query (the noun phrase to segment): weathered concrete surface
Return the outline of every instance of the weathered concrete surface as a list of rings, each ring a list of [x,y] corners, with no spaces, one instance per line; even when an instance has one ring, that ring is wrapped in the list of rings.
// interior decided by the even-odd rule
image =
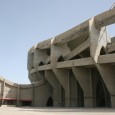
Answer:
[[[16,105],[16,102],[21,104],[23,106],[27,106],[29,103],[29,106],[46,107],[46,106],[59,107],[83,107],[87,108],[92,107],[104,107],[115,108],[115,76],[114,78],[115,72],[115,38],[111,39],[108,35],[107,31],[105,26],[115,23],[115,9],[111,9],[94,17],[67,31],[50,39],[44,41],[37,44],[30,49],[28,53],[28,61],[27,66],[28,72],[28,76],[32,84],[27,85],[19,84],[15,84],[4,79],[5,78],[0,78],[0,104],[11,104]],[[32,101],[31,105],[28,101]],[[65,109],[65,113],[67,112]]]

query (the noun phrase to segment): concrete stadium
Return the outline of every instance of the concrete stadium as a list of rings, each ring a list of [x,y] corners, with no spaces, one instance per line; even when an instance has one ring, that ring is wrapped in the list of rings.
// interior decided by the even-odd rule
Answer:
[[[0,104],[3,105],[29,106],[36,107],[72,107],[76,108],[80,107],[89,108],[102,107],[115,108],[115,49],[115,37],[111,38],[109,36],[106,28],[107,26],[115,23],[115,7],[94,17],[67,31],[50,39],[44,41],[37,44],[30,49],[28,53],[28,61],[27,65],[28,71],[28,76],[31,82],[32,83],[27,85],[21,84],[16,84],[9,81],[1,77],[0,80]]]

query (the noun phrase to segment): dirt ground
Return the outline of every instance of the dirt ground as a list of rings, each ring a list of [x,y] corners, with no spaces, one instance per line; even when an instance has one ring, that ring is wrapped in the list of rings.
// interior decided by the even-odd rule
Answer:
[[[104,108],[98,109],[96,108],[92,109],[86,108],[88,109],[80,108],[75,109],[77,108],[41,108],[25,107],[0,107],[0,115],[115,115],[115,109],[108,109]]]

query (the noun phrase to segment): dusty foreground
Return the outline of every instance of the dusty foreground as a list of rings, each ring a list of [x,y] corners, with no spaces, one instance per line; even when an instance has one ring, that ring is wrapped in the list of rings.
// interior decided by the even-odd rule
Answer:
[[[73,109],[69,108],[62,108],[64,109],[58,108],[39,108],[25,107],[21,108],[20,106],[20,108],[16,107],[0,107],[0,115],[115,115],[115,109],[104,109],[106,108],[102,109],[104,108],[98,109],[81,109],[83,108],[76,109],[74,108],[75,109],[71,108]]]

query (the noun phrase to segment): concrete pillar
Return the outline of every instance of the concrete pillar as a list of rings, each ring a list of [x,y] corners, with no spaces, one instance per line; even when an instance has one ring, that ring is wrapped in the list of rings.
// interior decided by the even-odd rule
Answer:
[[[5,93],[5,78],[3,81],[2,94],[2,99],[6,98],[5,97],[4,95]],[[4,100],[2,100],[2,105],[4,102]]]
[[[107,43],[110,43],[111,41],[107,34],[106,29],[106,27],[98,28],[99,29],[96,28],[94,18],[93,18],[89,20],[89,30],[90,44],[90,52],[91,58],[92,56],[94,60],[97,64],[98,57],[100,54],[101,49],[102,47],[106,48]]]
[[[65,69],[60,69],[52,68],[53,71],[60,83],[64,89],[65,91],[65,105],[66,107],[70,107],[70,91],[69,78],[69,71]]]
[[[69,71],[65,69],[56,69],[56,65],[59,58],[61,55],[63,57],[70,53],[70,49],[67,47],[67,43],[61,44],[53,44],[55,40],[55,38],[51,40],[51,45],[52,43],[51,48],[51,60],[52,70],[54,73],[56,77],[64,89],[65,91],[65,106],[68,107],[70,106],[70,93],[69,78]]]
[[[115,73],[114,66],[106,64],[100,65],[102,64],[96,64],[98,70],[103,80],[106,85],[107,88],[110,94],[111,98],[111,107],[115,108]]]
[[[33,83],[32,86],[32,106],[34,106],[34,95],[35,91],[34,93],[34,87],[35,87]]]
[[[93,107],[93,102],[92,89],[92,85],[91,76],[90,69],[89,68],[81,67],[73,67],[72,69],[74,74],[80,85],[84,92],[84,106],[87,107]]]
[[[45,77],[51,86],[52,86],[53,90],[53,106],[56,107],[61,107],[61,86],[55,75],[52,71],[53,70],[48,70],[46,71],[45,72]]]
[[[3,91],[2,95],[3,93],[2,98],[6,98],[4,97],[5,89],[5,80],[4,78],[3,85]]]
[[[20,85],[18,85],[17,88],[17,106],[20,106]]]
[[[77,94],[77,81],[72,71],[70,70],[69,69],[69,73],[70,85],[70,106],[73,107],[77,107],[78,106],[77,101],[77,97],[78,99]]]

